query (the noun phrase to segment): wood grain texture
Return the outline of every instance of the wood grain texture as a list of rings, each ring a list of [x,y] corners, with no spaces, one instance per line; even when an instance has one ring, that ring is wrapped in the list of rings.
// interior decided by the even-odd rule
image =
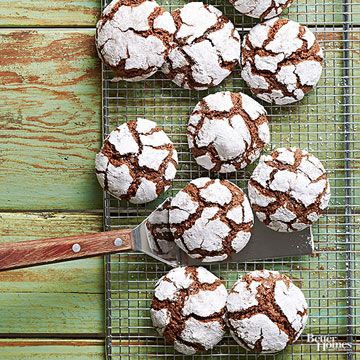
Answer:
[[[104,360],[105,356],[105,353],[103,341],[99,340],[64,340],[32,339],[2,339],[0,342],[0,355],[2,360],[75,360]]]
[[[0,326],[0,333],[5,334],[9,333],[16,334],[31,334],[42,333],[51,338],[52,334],[92,334],[95,336],[102,336],[104,333],[104,313],[103,309],[104,299],[104,294],[82,293],[43,293],[39,292],[33,293],[22,293],[0,293],[0,315],[1,319]],[[52,280],[56,283],[56,278]]]
[[[0,13],[3,15],[0,19],[0,26],[8,27],[44,26],[54,27],[61,26],[65,27],[90,26],[94,26],[97,18],[100,12],[100,2],[93,0],[66,0],[54,2],[44,2],[40,0],[25,0],[20,3],[15,3],[8,0],[0,0]],[[300,0],[293,3],[289,10],[285,11],[284,15],[288,14],[291,18],[300,22],[321,25],[326,22],[331,24],[340,25],[342,21],[341,2],[326,3],[326,6],[318,3],[316,0]],[[248,17],[242,18],[232,5],[226,0],[218,0],[211,3],[221,9],[229,18],[237,20],[237,24],[251,25],[255,21]],[[173,1],[171,5],[165,0],[160,0],[159,3],[170,10],[185,4],[186,0],[179,0]],[[353,13],[354,21],[359,22],[360,18],[359,13],[355,11]]]
[[[94,159],[101,143],[101,130],[100,101],[101,97],[100,70],[94,46],[94,30],[13,30],[1,30],[0,35],[0,86],[0,106],[2,110],[0,117],[0,161],[2,169],[0,176],[0,209],[13,210],[46,210],[61,209],[70,210],[101,209],[102,192],[94,173]]]
[[[25,0],[20,3],[12,2],[8,0],[0,0],[0,26],[14,27],[17,26],[21,27],[32,26],[50,27],[65,26],[73,27],[90,26],[94,25],[100,11],[100,2],[95,0],[66,0],[51,2],[46,2],[39,0]]]
[[[124,251],[130,251],[133,247],[133,240],[132,231],[128,229],[113,230],[115,231],[101,232],[97,233],[37,240],[18,242],[14,244],[10,242],[6,243],[0,244],[0,270],[5,270],[39,265],[91,257]],[[115,239],[121,240],[122,244],[116,245]]]
[[[35,268],[9,271],[0,273],[0,333],[25,334],[30,333],[34,334],[38,333],[55,334],[104,334],[104,306],[103,257],[89,259],[79,260],[61,264],[47,265]],[[96,214],[52,213],[0,213],[0,242],[31,240],[48,236],[52,237],[100,231],[102,226],[102,216]],[[0,358],[3,359],[2,354],[3,349],[0,348]]]

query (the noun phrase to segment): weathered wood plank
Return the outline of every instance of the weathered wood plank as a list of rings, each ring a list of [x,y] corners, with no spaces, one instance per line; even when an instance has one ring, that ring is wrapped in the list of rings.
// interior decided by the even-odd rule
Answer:
[[[1,30],[0,35],[1,68],[0,77],[0,106],[2,110],[0,117],[0,161],[2,168],[0,176],[0,209],[21,210],[33,210],[56,209],[77,210],[101,208],[102,193],[94,174],[94,158],[101,142],[100,69],[95,50],[92,30],[40,30]]]
[[[34,268],[0,272],[0,287],[2,292],[48,292],[46,293],[59,292],[96,293],[100,294],[104,291],[103,276],[103,257],[86,259],[50,265],[41,266]],[[102,219],[101,215],[93,214],[45,213],[0,213],[0,242],[11,242],[40,239],[46,237],[54,237],[96,232],[101,230]]]
[[[47,26],[51,27],[62,26],[76,27],[81,26],[94,26],[100,10],[100,2],[95,0],[65,0],[52,2],[37,0],[25,0],[20,3],[14,2],[7,0],[0,0],[0,26],[6,27]]]
[[[33,240],[48,237],[55,237],[76,234],[96,232],[101,230],[102,226],[102,215],[94,213],[80,213],[58,212],[0,212],[0,242],[14,242],[28,240]]]
[[[4,360],[28,360],[32,359],[41,360],[101,360],[105,359],[105,350],[103,340],[75,340],[71,339],[67,340],[27,339],[0,339],[0,358]]]
[[[103,258],[88,259],[12,271],[0,272],[0,333],[72,333],[103,334],[104,297],[103,268]],[[46,213],[0,213],[0,242],[28,240],[41,238],[100,231],[102,220],[101,215],[92,214]]]
[[[43,2],[39,0],[26,0],[21,3],[14,3],[7,0],[0,0],[0,11],[2,14],[0,21],[0,26],[52,26],[68,26],[72,27],[79,26],[94,26],[100,10],[100,1],[90,0],[64,0],[60,2]],[[343,19],[341,0],[322,4],[314,0],[300,0],[293,3],[289,10],[282,14],[303,23],[322,25],[326,23],[340,26]],[[243,24],[247,26],[252,24],[256,21],[248,17],[241,17],[237,11],[225,0],[217,0],[211,4],[218,6],[226,15],[235,20],[236,24]],[[167,0],[162,0],[158,2],[168,9],[173,9],[187,2],[184,0],[176,0],[170,5]],[[359,21],[359,13],[354,9],[349,13],[353,15],[353,21]]]
[[[100,337],[104,332],[104,309],[103,311],[104,298],[104,294],[80,293],[55,293],[57,292],[47,293],[38,292],[36,293],[0,293],[0,333],[4,334],[8,333],[19,334],[37,334],[35,333],[52,334],[92,334]]]

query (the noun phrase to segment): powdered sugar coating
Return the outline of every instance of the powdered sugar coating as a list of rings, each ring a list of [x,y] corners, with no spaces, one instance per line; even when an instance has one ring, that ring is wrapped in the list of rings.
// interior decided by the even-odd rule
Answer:
[[[242,54],[242,76],[254,94],[264,101],[280,105],[293,103],[302,99],[317,83],[321,76],[323,60],[323,53],[313,33],[306,27],[291,20],[281,18],[275,18],[254,26],[243,39]]]
[[[232,172],[243,168],[257,159],[265,145],[269,144],[270,138],[270,133],[265,108],[248,96],[242,93],[233,93],[228,92],[219,92],[207,96],[196,105],[188,123],[187,134],[189,147],[197,163],[206,169],[223,173]]]
[[[221,11],[210,5],[199,2],[190,2],[181,8],[176,10],[172,13],[177,29],[175,33],[174,40],[175,45],[171,50],[162,70],[170,79],[179,86],[189,89],[203,90],[221,83],[232,71],[239,64],[240,52],[240,37],[233,24],[223,15]]]
[[[277,352],[283,350],[287,345],[295,342],[301,334],[306,324],[308,317],[308,306],[305,298],[302,292],[287,276],[283,275],[276,271],[271,271],[263,270],[261,271],[254,271],[247,274],[235,283],[229,293],[226,306],[227,311],[226,318],[231,333],[234,338],[242,347],[256,352],[271,353]]]
[[[173,235],[175,243],[190,256],[205,262],[221,261],[229,257],[232,253],[236,253],[242,250],[250,239],[253,222],[252,210],[245,194],[235,185],[226,180],[200,178],[192,181],[172,199],[170,206],[169,217],[170,229]]]
[[[260,18],[261,20],[268,19],[272,18],[281,14],[283,10],[289,7],[294,0],[229,0],[234,6],[236,10],[245,15],[255,18]]]
[[[270,155],[262,156],[250,179],[248,186],[250,202],[258,218],[273,230],[283,232],[288,232],[302,230],[318,220],[321,215],[328,205],[330,197],[330,188],[325,169],[319,160],[314,156],[303,150],[296,148],[280,148],[273,151]]]
[[[154,0],[137,0],[133,2],[126,0],[113,0],[104,10],[102,17],[97,23],[96,40],[96,44],[99,56],[105,64],[109,66],[113,71],[115,75],[114,81],[122,80],[133,81],[138,81],[143,80],[155,73],[163,64],[168,53],[173,37],[175,30],[175,25],[172,16],[162,8]]]
[[[96,157],[96,171],[97,177],[101,186],[115,197],[119,199],[127,200],[135,204],[145,203],[153,200],[158,197],[161,193],[169,188],[176,173],[177,159],[177,153],[172,143],[163,130],[157,126],[155,122],[145,119],[139,118],[135,121],[130,121],[121,125],[111,132],[105,141],[103,147]]]
[[[177,247],[174,241],[169,225],[169,213],[170,199],[168,199],[152,212],[147,220],[146,225],[148,232],[148,237],[149,245],[152,251],[156,254],[160,256],[165,259],[171,260],[176,258]]]
[[[172,270],[158,281],[155,288],[155,292],[150,311],[153,324],[159,334],[163,336],[168,343],[173,343],[176,350],[184,354],[191,355],[199,351],[212,349],[223,337],[225,333],[225,325],[224,318],[227,295],[226,288],[217,277],[204,268],[200,267],[179,267]]]

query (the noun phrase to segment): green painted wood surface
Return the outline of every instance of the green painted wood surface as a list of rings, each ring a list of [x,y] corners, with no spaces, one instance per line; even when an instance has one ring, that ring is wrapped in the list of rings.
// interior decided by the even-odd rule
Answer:
[[[46,333],[49,338],[53,334],[91,334],[95,336],[102,336],[104,332],[104,304],[103,261],[101,257],[43,266],[29,269],[22,269],[0,273],[0,334],[27,334]],[[28,240],[50,237],[101,231],[102,215],[85,213],[0,213],[0,242]],[[2,349],[0,346],[0,359]]]
[[[35,27],[33,26],[50,27],[65,26],[69,27],[94,26],[100,10],[100,2],[96,0],[72,0],[52,1],[30,0],[26,0],[19,2],[15,2],[8,0],[0,0],[0,26],[5,27]]]
[[[60,293],[53,292],[49,293],[35,292],[37,293],[12,293],[9,292],[0,294],[0,315],[2,320],[0,323],[0,333],[4,334],[11,333],[27,335],[41,333],[49,337],[55,334],[90,334],[97,337],[104,335],[104,313],[103,309],[104,299],[104,294]],[[55,277],[52,281],[56,282]]]
[[[94,30],[66,30],[0,30],[0,109],[0,161],[2,169],[0,176],[0,210],[51,210],[55,209],[74,210],[100,209],[102,205],[102,193],[94,174],[94,159],[101,142],[100,69],[94,46]]]
[[[63,340],[34,339],[0,339],[0,355],[2,360],[74,360],[104,360],[105,355],[103,341],[99,340],[79,340],[73,339]]]
[[[0,0],[0,26],[7,27],[29,27],[40,26],[55,27],[59,26],[68,27],[93,27],[100,11],[100,2],[95,0],[67,0],[51,2],[46,2],[39,0],[25,0],[20,3],[15,3],[8,0]],[[300,0],[293,3],[289,10],[284,12],[284,16],[288,13],[290,17],[302,23],[322,25],[326,23],[330,25],[342,25],[342,1],[334,1],[330,3],[320,4],[315,0]],[[253,19],[246,17],[242,18],[226,0],[217,0],[209,2],[217,6],[221,9],[232,19],[236,19],[238,23],[245,23],[247,26],[253,24]],[[173,1],[171,7],[168,1],[164,0],[158,2],[163,5],[168,9],[172,9],[187,2],[184,0],[179,0]],[[354,10],[349,12],[353,19],[354,23],[360,23],[360,13]]]

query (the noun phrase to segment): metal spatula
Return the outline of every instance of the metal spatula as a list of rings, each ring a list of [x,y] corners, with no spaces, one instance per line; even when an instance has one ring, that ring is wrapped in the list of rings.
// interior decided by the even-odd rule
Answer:
[[[107,254],[133,250],[142,252],[154,258],[171,266],[184,265],[196,265],[205,264],[197,260],[193,259],[177,247],[172,253],[164,255],[153,247],[153,238],[149,230],[149,220],[154,213],[133,229],[123,229],[93,234],[11,243],[0,244],[0,270],[4,270],[32,266]],[[313,253],[313,242],[311,228],[296,233],[280,233],[272,231],[259,221],[255,221],[250,241],[242,251],[230,257],[225,261],[242,262],[254,260],[262,260],[281,257],[306,255]],[[170,200],[169,198],[154,211],[163,211]]]

